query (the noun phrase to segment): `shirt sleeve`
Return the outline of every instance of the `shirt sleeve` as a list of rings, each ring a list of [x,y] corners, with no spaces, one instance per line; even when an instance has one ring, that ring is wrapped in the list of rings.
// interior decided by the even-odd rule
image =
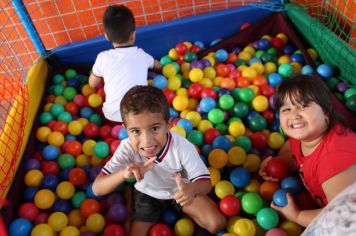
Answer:
[[[180,153],[181,163],[188,176],[187,176],[190,181],[193,182],[201,180],[210,180],[210,173],[205,164],[200,157],[193,144],[192,145],[189,141],[185,140],[185,147],[180,150],[182,150]]]
[[[112,157],[105,165],[102,169],[101,172],[105,174],[111,174],[119,171],[125,168],[131,163],[132,163],[134,158],[134,154],[130,144],[126,141],[123,141],[116,150]]]
[[[102,74],[103,68],[102,70],[103,66],[103,54],[101,53],[99,53],[96,59],[92,69],[92,72],[95,76],[99,77],[103,77],[103,72]]]
[[[144,49],[139,48],[139,50],[143,57],[145,62],[147,63],[147,67],[149,68],[153,68],[154,66],[154,58],[143,50]]]

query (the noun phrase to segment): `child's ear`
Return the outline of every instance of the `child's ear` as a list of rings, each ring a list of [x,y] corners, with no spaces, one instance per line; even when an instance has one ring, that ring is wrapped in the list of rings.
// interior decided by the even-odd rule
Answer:
[[[130,36],[131,43],[132,41],[134,43],[135,42],[136,32],[137,31],[133,31]]]
[[[104,36],[106,40],[110,41],[108,38],[107,34],[105,33],[104,32]]]
[[[167,122],[167,123],[171,129],[171,127],[173,118],[171,117],[170,117]]]

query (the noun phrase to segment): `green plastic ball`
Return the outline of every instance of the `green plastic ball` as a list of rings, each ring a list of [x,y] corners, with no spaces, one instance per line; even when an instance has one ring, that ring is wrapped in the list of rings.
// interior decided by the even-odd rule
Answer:
[[[239,90],[239,100],[244,102],[248,103],[252,101],[255,95],[254,91],[250,88],[249,87],[245,87]]]
[[[100,127],[101,126],[104,124],[104,120],[103,119],[99,114],[95,113],[91,115],[89,119],[90,122],[93,123],[94,123]]]
[[[249,126],[251,130],[251,131],[255,132],[257,131],[261,131],[267,127],[267,122],[265,118],[263,116],[259,115],[254,115],[249,121]]]
[[[217,108],[210,110],[208,114],[208,118],[210,122],[211,121],[214,124],[219,124],[223,122],[224,118],[224,114],[222,110]]]
[[[247,153],[250,152],[250,151],[252,147],[252,143],[250,139],[246,136],[240,136],[238,137],[237,137],[235,141],[235,145],[240,147],[244,149]]]
[[[42,112],[40,116],[40,123],[44,125],[45,125],[50,121],[54,119],[54,118],[50,112]]]
[[[257,213],[256,220],[257,218],[257,222],[263,229],[268,230],[274,228],[278,225],[279,221],[279,217],[277,213],[274,209],[267,207],[262,209]]]
[[[68,79],[75,77],[77,74],[76,70],[72,69],[67,69],[65,72],[65,78]]]
[[[63,92],[63,94],[64,98],[68,101],[72,101],[77,94],[77,90],[75,88],[71,87],[66,87]]]
[[[52,79],[53,83],[56,84],[61,84],[65,79],[65,77],[63,75],[59,74],[55,74]]]
[[[278,69],[278,73],[284,78],[287,78],[293,75],[294,74],[294,70],[292,65],[290,64],[283,64],[281,65],[280,65]]]
[[[345,104],[347,108],[353,112],[355,112],[356,114],[356,95],[354,95],[350,97],[346,99],[346,100]]]
[[[197,146],[199,146],[203,144],[203,134],[199,131],[197,130],[193,130],[189,132],[187,138],[190,142]]]
[[[356,87],[351,87],[345,91],[344,95],[345,99],[347,99],[354,95],[356,95]]]
[[[220,135],[224,135],[226,134],[228,130],[228,126],[226,124],[222,123],[218,124],[215,126],[215,130],[216,129],[222,134]]]
[[[72,115],[68,112],[65,111],[63,112],[58,115],[57,120],[63,121],[67,123],[68,125],[72,120]]]
[[[167,55],[163,56],[160,60],[160,64],[163,66],[167,64],[172,62],[172,59]]]
[[[100,158],[104,158],[108,155],[110,151],[110,147],[109,146],[106,142],[100,141],[98,142],[94,145],[94,146],[93,150],[96,157]]]
[[[50,113],[55,117],[56,117],[61,113],[65,111],[64,106],[60,104],[56,103],[52,105],[50,109]]]
[[[59,96],[61,96],[63,94],[65,87],[62,85],[59,84],[54,86],[54,92],[53,90],[54,94],[54,95]]]
[[[231,109],[234,105],[235,101],[234,103],[234,99],[231,95],[227,94],[223,94],[225,95],[222,95],[219,99],[218,103],[221,109],[226,110],[227,110]]]
[[[86,193],[85,192],[79,191],[80,192],[76,192],[73,196],[71,200],[72,203],[74,207],[78,209],[82,203],[87,197]]]
[[[62,168],[60,169],[73,168],[75,165],[75,158],[71,155],[67,153],[64,153],[59,156],[57,161],[59,165]]]
[[[262,198],[259,194],[252,192],[248,192],[242,197],[241,201],[242,209],[247,213],[251,214],[255,214],[262,208],[263,204]]]
[[[237,117],[241,118],[245,117],[248,113],[249,112],[249,108],[247,104],[242,102],[238,102],[233,106],[232,111],[233,115]]]

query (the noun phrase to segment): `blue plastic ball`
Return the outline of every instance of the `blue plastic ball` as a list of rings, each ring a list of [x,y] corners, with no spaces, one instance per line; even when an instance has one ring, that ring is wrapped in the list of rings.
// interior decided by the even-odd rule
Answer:
[[[25,167],[26,171],[33,169],[40,169],[41,167],[40,161],[36,159],[32,158],[30,159],[26,162],[26,166]]]
[[[292,176],[288,176],[284,178],[283,178],[281,182],[281,188],[287,191],[288,192],[292,193],[294,196],[298,195],[302,188],[300,183],[298,179],[296,177]]]
[[[42,188],[46,188],[52,190],[56,190],[57,184],[58,186],[59,181],[57,176],[52,174],[47,174],[49,175],[44,176],[43,181],[42,179],[41,186]]]
[[[153,80],[152,84],[153,86],[162,90],[165,88],[166,88],[168,82],[166,77],[162,75],[157,75]]]
[[[248,64],[250,65],[254,63],[254,62],[258,62],[262,63],[262,60],[260,58],[254,57],[250,59]]]
[[[53,203],[52,210],[56,212],[59,211],[57,212],[62,212],[66,214],[69,214],[72,209],[71,204],[70,202],[65,200],[59,199],[58,198],[54,204]]]
[[[258,40],[257,45],[257,49],[261,50],[265,50],[264,51],[268,49],[270,47],[270,43],[267,39],[261,38],[263,39]]]
[[[17,218],[9,224],[9,235],[12,236],[19,236],[30,235],[32,228],[33,227],[31,222],[27,219],[23,218]]]
[[[290,56],[290,61],[293,62],[297,62],[301,64],[304,64],[305,62],[303,55],[299,53],[295,53]]]
[[[37,187],[28,187],[30,188],[26,188],[24,192],[24,200],[28,202],[29,202],[33,201],[34,197],[38,191],[40,189]]]
[[[92,198],[97,200],[101,200],[102,198],[102,196],[98,196],[93,193],[92,188],[92,183],[88,184],[88,185],[86,189],[86,194],[88,198]]]
[[[293,46],[289,45],[285,45],[282,49],[282,53],[285,54],[291,55],[295,50],[295,48]]]
[[[228,55],[227,51],[223,49],[220,49],[215,52],[215,57],[217,61],[222,62],[226,61],[228,57]]]
[[[211,110],[215,108],[216,108],[216,102],[213,98],[209,97],[203,97],[205,98],[201,99],[199,106],[200,108],[203,112],[207,113]]]
[[[301,72],[302,75],[309,75],[313,74],[314,70],[313,69],[310,65],[306,65],[302,67]]]
[[[120,140],[124,140],[124,139],[128,138],[128,134],[126,128],[122,127],[119,132],[118,137]]]
[[[282,82],[283,79],[281,75],[277,73],[271,73],[268,77],[268,81],[271,86],[274,87],[275,87]]]
[[[178,118],[179,116],[179,112],[174,109],[175,108],[170,107],[169,109],[169,113],[171,118]]]
[[[42,152],[43,156],[44,159],[47,160],[53,160],[57,159],[57,158],[59,154],[59,150],[56,146],[52,145],[47,145],[43,150]]]
[[[217,137],[213,140],[212,147],[214,149],[219,148],[217,149],[221,149],[227,152],[232,146],[232,143],[227,137],[223,136],[219,136]]]
[[[278,206],[283,207],[287,205],[288,203],[287,196],[286,198],[287,191],[283,189],[280,189],[276,191],[273,195],[273,201],[276,206]]]
[[[327,79],[332,77],[333,75],[333,69],[330,65],[324,64],[322,64],[317,67],[317,72],[323,79]]]
[[[195,41],[194,44],[195,45],[199,46],[202,50],[205,46],[203,42],[201,41]]]
[[[187,133],[191,132],[193,128],[192,122],[190,120],[183,118],[181,119],[177,122],[177,126],[179,126],[183,127],[186,132]]]
[[[246,186],[249,182],[251,178],[251,176],[250,172],[245,169],[246,168],[240,167],[236,167],[238,168],[233,169],[231,173],[230,174],[230,181],[235,187],[240,188]]]
[[[92,108],[88,107],[84,107],[80,109],[80,116],[84,118],[90,119],[90,118],[94,112]]]
[[[172,209],[168,208],[170,209],[165,210],[161,215],[161,219],[163,223],[168,225],[170,228],[174,227],[178,219],[178,215],[176,211]]]

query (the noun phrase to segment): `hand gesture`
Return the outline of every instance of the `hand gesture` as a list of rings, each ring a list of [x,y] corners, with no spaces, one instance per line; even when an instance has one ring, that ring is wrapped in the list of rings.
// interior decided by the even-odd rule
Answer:
[[[126,178],[130,178],[135,177],[137,181],[139,181],[143,179],[145,173],[153,168],[155,164],[154,163],[155,159],[156,161],[156,157],[153,157],[151,158],[145,162],[140,162],[132,163],[126,167],[126,168],[124,171],[124,177]]]
[[[175,181],[176,181],[178,187],[178,191],[175,193],[174,197],[177,203],[181,205],[182,207],[190,204],[193,200],[195,196],[194,190],[192,188],[191,190],[191,185],[188,183],[186,183],[182,180],[181,175],[180,173],[177,173],[175,177]]]
[[[286,206],[282,207],[277,206],[272,202],[270,207],[280,212],[289,220],[295,222],[297,222],[297,219],[299,214],[301,210],[299,208],[296,204],[294,200],[294,199],[288,191],[287,195],[287,200],[288,202]]]
[[[260,166],[259,175],[265,180],[271,181],[278,182],[278,179],[271,177],[267,175],[266,168],[268,163],[272,158],[272,156],[270,156],[268,157],[262,161]]]

